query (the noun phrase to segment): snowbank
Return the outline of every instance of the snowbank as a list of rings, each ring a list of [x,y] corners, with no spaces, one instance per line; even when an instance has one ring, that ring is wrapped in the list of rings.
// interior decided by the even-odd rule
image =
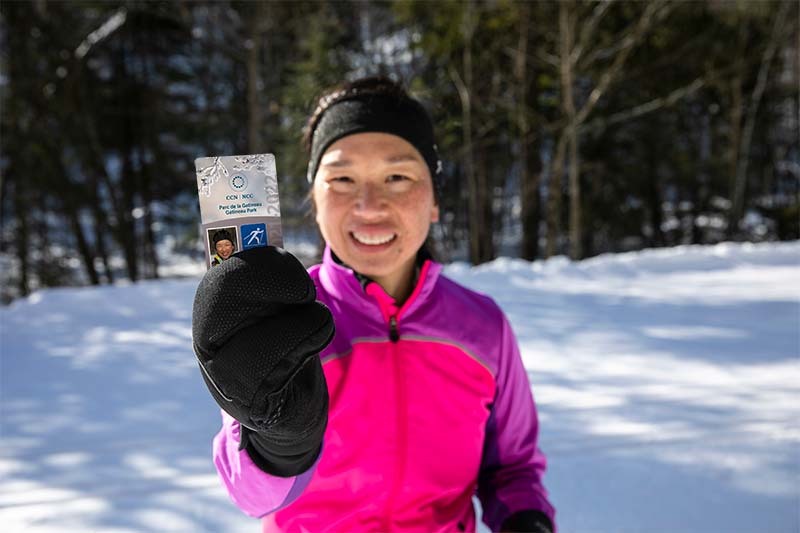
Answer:
[[[448,265],[445,272],[457,281],[493,296],[508,314],[517,333],[542,420],[541,444],[551,463],[546,481],[559,512],[560,531],[796,532],[798,528],[800,410],[800,242],[774,244],[693,246],[602,256],[574,264],[562,258],[533,263],[503,258],[473,269],[463,264]],[[200,379],[190,345],[190,315],[197,277],[108,287],[43,290],[0,311],[0,396],[0,521],[5,531],[163,531],[168,530],[259,531],[259,524],[239,513],[221,489],[210,460],[210,441],[219,424],[219,414]]]

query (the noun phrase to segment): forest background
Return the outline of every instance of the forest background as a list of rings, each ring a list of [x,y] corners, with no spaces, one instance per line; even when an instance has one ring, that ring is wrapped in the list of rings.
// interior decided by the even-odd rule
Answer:
[[[303,124],[317,94],[340,80],[382,73],[402,81],[432,113],[446,174],[441,197],[442,221],[434,230],[439,258],[483,263],[503,254],[532,260],[562,254],[579,259],[603,253],[682,244],[800,239],[800,3],[789,1],[514,2],[510,1],[213,2],[71,1],[0,2],[0,299],[5,302],[41,287],[109,283],[160,277],[166,254],[191,255],[203,262],[193,160],[199,156],[273,152],[277,157],[285,232],[316,239],[306,200],[306,156],[300,143]]]

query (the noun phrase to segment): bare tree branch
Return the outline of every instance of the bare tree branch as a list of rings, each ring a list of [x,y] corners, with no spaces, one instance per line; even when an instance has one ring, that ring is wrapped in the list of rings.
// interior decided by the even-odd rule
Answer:
[[[643,38],[653,24],[665,17],[671,8],[669,4],[662,2],[653,2],[648,4],[634,29],[624,40],[626,45],[615,58],[614,62],[603,74],[600,80],[577,115],[574,122],[576,126],[582,123],[591,112],[619,73],[635,47]]]
[[[617,41],[609,46],[596,48],[589,54],[583,57],[577,64],[578,69],[584,70],[599,60],[615,57],[622,49],[628,46],[628,36],[626,35]]]
[[[577,45],[573,49],[570,55],[570,60],[573,65],[579,61],[585,49],[594,38],[594,33],[603,17],[607,13],[608,9],[615,0],[605,0],[597,4],[593,10],[591,18],[582,26]]]
[[[704,76],[694,80],[689,84],[673,91],[665,96],[659,97],[638,105],[632,108],[621,111],[604,118],[599,118],[587,124],[584,124],[578,127],[579,133],[595,132],[599,132],[612,125],[630,120],[666,107],[672,106],[680,100],[696,92],[708,84],[709,77]]]
[[[106,38],[120,28],[125,22],[127,18],[127,9],[122,7],[113,14],[100,26],[86,36],[74,52],[75,57],[79,59],[83,59],[95,44]]]

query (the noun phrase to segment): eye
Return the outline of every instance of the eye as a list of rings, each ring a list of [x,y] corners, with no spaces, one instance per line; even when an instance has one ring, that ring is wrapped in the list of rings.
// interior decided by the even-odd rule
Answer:
[[[330,190],[337,193],[348,193],[354,190],[355,186],[355,180],[349,176],[343,175],[345,176],[333,176],[329,178],[326,178],[326,183]]]
[[[389,176],[388,176],[386,180],[388,182],[400,182],[410,180],[411,178],[407,176],[400,174],[393,174]]]

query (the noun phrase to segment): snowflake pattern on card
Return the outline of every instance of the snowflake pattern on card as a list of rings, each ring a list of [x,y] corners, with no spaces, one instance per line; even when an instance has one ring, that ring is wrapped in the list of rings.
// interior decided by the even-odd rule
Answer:
[[[212,159],[212,165],[197,169],[198,183],[198,193],[207,198],[211,196],[211,190],[214,184],[218,182],[221,176],[225,176],[226,180],[229,176],[229,172],[222,162],[220,157],[206,158],[208,159]]]

